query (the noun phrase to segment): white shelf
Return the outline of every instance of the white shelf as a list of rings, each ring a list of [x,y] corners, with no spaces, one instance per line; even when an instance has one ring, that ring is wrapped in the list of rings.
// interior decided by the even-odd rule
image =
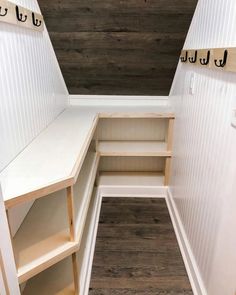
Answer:
[[[56,264],[50,268],[42,272],[28,281],[24,290],[23,295],[39,295],[43,294],[52,295],[58,294],[63,295],[69,295],[74,294],[73,278],[71,258],[70,256],[62,261]],[[96,237],[97,226],[101,203],[101,199],[97,195],[95,190],[94,192],[90,204],[84,232],[81,243],[81,250],[77,253],[78,261],[77,259],[78,266],[80,270],[80,290],[81,294],[85,294],[85,289],[89,287],[90,274],[91,270],[93,253]]]
[[[76,186],[81,187],[79,194],[74,193],[77,204],[75,214],[75,218],[79,223],[79,230],[76,231],[76,241],[71,243],[70,239],[69,226],[67,212],[66,189],[62,190],[40,199],[35,202],[13,240],[14,249],[18,273],[18,278],[20,282],[24,281],[78,250],[80,243],[87,214],[90,199],[97,169],[99,157],[93,152],[89,151],[84,162],[82,169],[77,181]]]
[[[99,183],[98,181],[99,186],[139,186],[139,187],[143,186],[152,187],[163,186],[164,184],[164,175],[161,173],[149,172],[143,173],[145,172],[101,172],[99,176]]]
[[[0,181],[2,186],[3,194],[6,207],[11,207],[19,203],[38,198],[69,186],[75,182],[82,164],[99,118],[174,118],[173,112],[168,107],[148,106],[150,107],[137,106],[133,107],[125,106],[96,106],[94,107],[71,107],[66,110],[54,121],[21,152],[0,174]]]
[[[167,157],[171,156],[171,151],[167,151],[167,143],[162,141],[100,141],[98,144],[98,151],[101,156],[154,156]]]

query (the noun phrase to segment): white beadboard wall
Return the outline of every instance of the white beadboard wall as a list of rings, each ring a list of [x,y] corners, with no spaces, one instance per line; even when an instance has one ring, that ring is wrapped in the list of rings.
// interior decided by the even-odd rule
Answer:
[[[0,150],[0,171],[5,167],[51,122],[64,110],[68,103],[68,92],[66,87],[50,40],[46,29],[42,32],[38,32],[13,25],[0,22],[0,54],[1,58],[0,75],[0,133],[1,137]],[[32,204],[32,201],[9,210],[9,218],[13,235],[14,235]],[[39,5],[36,0],[16,0],[12,2],[20,5],[40,13]]]
[[[236,289],[236,237],[235,233],[236,223],[236,129],[231,126],[232,109],[236,109],[236,74],[202,68],[180,63],[177,70],[170,94],[170,102],[174,107],[176,115],[173,165],[170,189],[171,197],[179,218],[179,223],[183,229],[183,234],[186,238],[185,242],[189,244],[188,253],[192,260],[192,264],[195,274],[195,294],[222,295],[235,295]],[[236,0],[199,0],[198,4],[185,44],[184,48],[236,47]]]
[[[1,91],[0,98],[0,132],[1,136],[0,153],[0,171],[27,145],[65,108],[68,98],[68,93],[63,79],[46,29],[42,32],[38,32],[13,25],[0,22],[0,54],[1,58],[0,77],[0,87]],[[37,12],[40,11],[36,0],[16,0],[11,1]]]

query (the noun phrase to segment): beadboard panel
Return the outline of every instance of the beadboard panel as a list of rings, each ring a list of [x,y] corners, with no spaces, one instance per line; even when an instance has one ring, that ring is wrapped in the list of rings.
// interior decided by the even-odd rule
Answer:
[[[0,77],[1,94],[0,113],[0,132],[1,136],[0,155],[0,171],[52,121],[59,113],[63,111],[67,103],[68,94],[46,29],[42,32],[38,32],[17,26],[0,22],[0,54],[1,58]],[[17,0],[15,3],[35,11],[40,12],[37,1]]]
[[[176,115],[174,147],[173,151],[174,155],[171,182],[171,191],[197,266],[195,270],[199,275],[199,282],[202,287],[202,294],[217,295],[234,295],[236,290],[235,252],[236,246],[236,237],[233,231],[236,221],[235,212],[235,195],[236,187],[235,182],[236,170],[235,166],[236,160],[235,152],[236,148],[236,129],[231,126],[232,109],[236,109],[236,75],[234,74],[187,65],[179,64],[172,87],[170,95],[170,102],[174,107]],[[184,49],[196,48],[227,47],[236,46],[236,2],[232,0],[225,0],[222,4],[222,0],[199,0],[197,9],[192,22],[185,44]]]

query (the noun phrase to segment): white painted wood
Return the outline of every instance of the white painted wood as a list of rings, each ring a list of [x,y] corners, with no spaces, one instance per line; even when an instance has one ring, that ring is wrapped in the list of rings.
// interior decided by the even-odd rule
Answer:
[[[16,157],[18,153],[24,149],[38,134],[64,110],[67,104],[68,97],[68,93],[52,46],[46,29],[42,32],[37,32],[24,28],[0,22],[0,33],[1,41],[0,54],[3,58],[1,62],[0,73],[1,96],[0,119],[0,132],[1,136],[0,155],[0,171],[9,164],[10,161]],[[36,0],[14,0],[15,3],[40,13],[40,9]]]
[[[78,253],[78,266],[80,270],[80,275],[79,277],[81,294],[86,295],[89,293],[90,280],[92,269],[93,259],[95,248],[97,232],[99,221],[100,211],[102,202],[102,198],[100,195],[99,191],[95,190],[93,194],[94,194],[90,207],[87,220],[82,242],[80,250]]]
[[[98,152],[99,152],[101,156],[159,156],[163,157],[167,156],[171,156],[171,152],[167,151],[167,145],[165,142],[157,141],[100,141],[98,144]]]
[[[7,206],[14,205],[19,201],[25,201],[31,192],[35,192],[34,198],[47,194],[44,190],[40,191],[40,189],[47,187],[54,189],[58,185],[62,188],[73,182],[76,177],[84,159],[90,140],[99,117],[128,117],[141,118],[174,116],[170,108],[158,107],[148,107],[144,108],[132,107],[123,107],[115,108],[107,105],[106,107],[92,108],[73,107],[66,110],[51,124],[13,161],[1,172],[0,177],[3,189],[3,196]]]
[[[64,110],[68,103],[68,93],[52,46],[45,25],[44,32],[38,32],[6,23],[0,22],[0,37],[1,41],[0,52],[1,58],[0,76],[1,94],[0,117],[0,132],[1,136],[0,153],[0,172],[44,129]],[[15,234],[32,204],[32,202],[9,212],[9,220]],[[14,0],[14,3],[40,13],[40,9],[36,0]]]
[[[164,198],[166,197],[167,189],[164,185],[164,176],[159,173],[150,173],[138,172],[134,173],[116,172],[110,172],[104,173],[100,173],[98,184],[99,191],[102,197],[143,197]]]
[[[26,217],[24,222],[15,236],[13,240],[14,249],[18,271],[18,276],[21,283],[29,278],[72,253],[78,248],[81,240],[90,200],[95,179],[99,158],[94,152],[89,151],[83,165],[76,184],[74,190],[75,216],[75,226],[76,232],[75,239],[75,243],[70,241],[69,227],[67,213],[67,207],[66,190],[59,191],[46,197],[37,200]]]
[[[1,185],[0,187],[0,251],[1,259],[0,257],[1,262],[0,266],[1,272],[1,281],[0,288],[1,286],[0,293],[3,294],[8,290],[10,294],[19,295],[20,295],[20,292],[18,284],[16,269],[15,265],[13,252],[11,243],[11,239],[6,215],[5,208],[2,196],[1,189]],[[4,284],[4,290],[3,287],[3,277],[7,278]]]
[[[183,225],[176,206],[174,202],[174,200],[170,190],[168,189],[167,188],[166,203],[167,201],[168,210],[170,214],[172,223],[174,227],[175,232],[181,252],[184,262],[189,278],[192,287],[193,293],[197,295],[200,294],[206,295],[209,293],[207,293],[202,280],[200,271],[199,270],[192,251]]]
[[[189,250],[193,251],[192,261],[196,262],[204,286],[197,294],[204,294],[205,290],[208,295],[231,295],[235,293],[236,287],[236,271],[234,266],[235,256],[235,235],[232,230],[235,226],[236,216],[233,211],[235,211],[235,171],[236,129],[231,126],[232,111],[235,107],[236,103],[235,95],[236,91],[235,74],[179,64],[170,95],[170,101],[176,112],[176,118],[174,136],[172,173],[170,185],[174,203],[189,243]],[[217,0],[199,0],[198,5],[185,44],[184,48],[209,48],[236,47],[235,35],[236,31],[236,2],[232,0],[221,1]]]

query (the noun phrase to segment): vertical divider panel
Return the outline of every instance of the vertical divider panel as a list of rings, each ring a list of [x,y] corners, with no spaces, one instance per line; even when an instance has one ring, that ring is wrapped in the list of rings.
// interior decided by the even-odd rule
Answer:
[[[76,252],[72,254],[72,258],[73,272],[74,281],[75,295],[79,295],[80,294],[79,279],[78,265],[77,260],[77,252]]]
[[[168,151],[172,151],[173,139],[174,120],[173,118],[168,120],[167,140],[167,149]],[[165,173],[164,184],[165,186],[169,185],[170,178],[171,162],[171,157],[167,157],[166,159],[165,168]]]
[[[71,186],[67,188],[67,199],[68,217],[69,221],[70,235],[70,239],[71,241],[75,241],[75,228],[74,223],[75,225],[74,210],[74,205],[73,190],[73,186]]]
[[[73,186],[71,186],[67,188],[67,201],[68,215],[70,231],[70,237],[71,241],[75,241],[76,240],[75,233],[75,218],[74,207],[74,203]],[[78,295],[79,295],[79,282],[78,284],[79,279],[78,272],[78,268],[76,256],[76,253],[74,253],[73,252],[72,257],[73,276],[74,282],[75,294]]]

